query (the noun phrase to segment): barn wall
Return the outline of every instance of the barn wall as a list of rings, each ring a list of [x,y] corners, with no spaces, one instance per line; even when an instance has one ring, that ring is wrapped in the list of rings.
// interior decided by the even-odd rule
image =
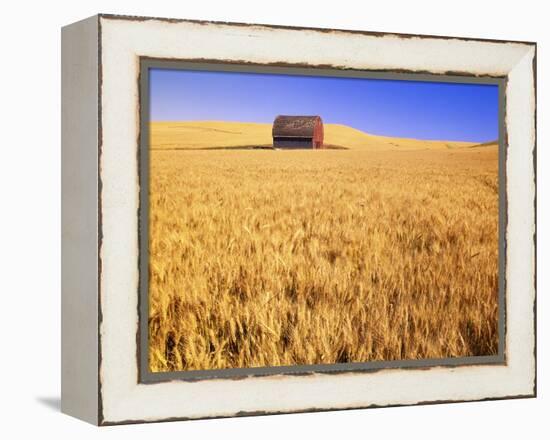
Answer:
[[[313,148],[313,142],[312,138],[280,138],[277,137],[273,139],[273,143],[274,147],[285,148]]]
[[[314,133],[313,141],[317,146],[314,148],[325,148],[323,147],[324,139],[324,128],[321,119],[318,119],[315,126]]]

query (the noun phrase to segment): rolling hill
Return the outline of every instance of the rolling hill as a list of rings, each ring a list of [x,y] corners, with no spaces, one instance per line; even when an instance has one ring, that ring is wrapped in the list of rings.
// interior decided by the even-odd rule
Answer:
[[[268,123],[258,123],[211,121],[176,121],[172,122],[150,122],[150,130],[151,148],[159,150],[239,148],[267,147],[272,145],[271,129],[272,125]],[[374,151],[403,150],[437,150],[458,149],[466,147],[484,148],[496,145],[496,141],[483,144],[472,142],[442,141],[433,141],[372,135],[345,125],[333,124],[324,124],[326,146],[334,148],[344,148],[353,150]]]

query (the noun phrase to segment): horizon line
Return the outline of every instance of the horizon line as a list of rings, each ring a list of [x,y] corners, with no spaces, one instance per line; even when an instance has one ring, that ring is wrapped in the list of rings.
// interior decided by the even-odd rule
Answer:
[[[386,134],[378,134],[362,130],[347,124],[330,122],[323,121],[323,125],[338,125],[348,127],[367,135],[381,137],[400,139],[405,139],[421,141],[440,142],[461,142],[477,144],[485,144],[498,143],[499,141],[499,137],[481,141],[475,140],[453,139],[416,138],[390,135]],[[229,120],[207,119],[202,119],[198,120],[149,120],[149,123],[203,123],[207,122],[226,123],[247,124],[270,125],[274,124],[271,122],[255,122],[249,121]]]

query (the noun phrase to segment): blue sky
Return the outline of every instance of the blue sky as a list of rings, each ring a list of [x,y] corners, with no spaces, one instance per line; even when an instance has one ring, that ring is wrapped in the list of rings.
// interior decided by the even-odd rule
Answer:
[[[291,75],[178,70],[150,68],[150,121],[222,120],[227,121],[272,123],[277,114],[320,115],[325,123],[345,124],[372,134],[423,139],[456,140],[481,142],[498,139],[498,89],[497,85],[464,84],[414,81],[302,76]]]

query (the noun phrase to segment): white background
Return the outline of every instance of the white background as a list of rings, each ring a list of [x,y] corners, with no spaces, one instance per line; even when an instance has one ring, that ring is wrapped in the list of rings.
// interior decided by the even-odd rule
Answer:
[[[412,0],[375,2],[338,0],[330,2],[287,0],[261,1],[232,0],[216,2],[208,0],[193,2],[152,0],[75,2],[35,2],[21,0],[3,4],[0,17],[1,48],[0,91],[0,124],[2,136],[0,160],[0,291],[2,298],[0,309],[0,403],[2,410],[0,433],[1,438],[70,436],[82,439],[100,436],[108,437],[157,438],[174,435],[183,438],[323,438],[368,437],[441,439],[492,438],[546,438],[550,435],[548,386],[548,323],[544,312],[549,307],[545,295],[549,287],[548,267],[549,179],[548,131],[544,122],[548,101],[550,71],[546,51],[550,44],[548,19],[543,2],[526,0],[514,2],[461,0],[453,2]],[[440,35],[538,41],[538,311],[538,399],[379,409],[96,428],[59,413],[60,352],[60,27],[99,12],[168,17]]]

